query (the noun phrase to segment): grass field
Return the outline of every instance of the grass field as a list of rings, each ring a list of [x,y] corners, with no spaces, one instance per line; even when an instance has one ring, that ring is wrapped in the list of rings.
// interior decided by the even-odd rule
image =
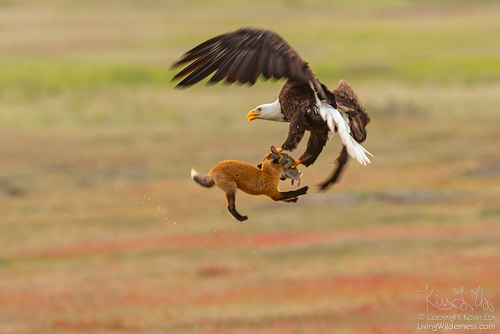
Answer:
[[[486,330],[438,330],[444,333],[496,333],[500,324],[500,70],[500,4],[496,1],[427,1],[423,0],[287,1],[105,1],[101,2],[45,0],[0,1],[0,158],[0,333],[435,333],[429,325],[452,323],[432,316],[462,316],[455,324],[497,327]],[[223,159],[238,159],[257,165],[272,145],[281,145],[287,135],[287,124],[245,120],[246,113],[257,105],[275,100],[283,82],[260,82],[252,88],[199,85],[186,90],[173,90],[171,63],[196,43],[241,26],[257,26],[275,29],[298,49],[324,83],[333,88],[341,77],[352,84],[372,118],[364,146],[376,156],[369,167],[350,162],[340,182],[324,194],[313,190],[295,204],[275,203],[266,198],[237,194],[238,210],[251,218],[243,224],[232,219],[226,211],[226,200],[220,190],[199,188],[189,177],[191,166],[204,173]],[[340,146],[338,137],[332,138],[317,163],[303,171],[302,182],[312,188],[331,173]],[[439,310],[426,302],[426,286],[446,302],[441,308],[471,306],[466,309]],[[293,156],[298,157],[305,148],[303,144]],[[293,186],[282,182],[282,190]]]

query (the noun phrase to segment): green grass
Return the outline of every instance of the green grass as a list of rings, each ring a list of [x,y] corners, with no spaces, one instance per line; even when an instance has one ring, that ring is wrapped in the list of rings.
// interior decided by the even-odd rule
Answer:
[[[0,1],[0,69],[0,158],[0,333],[157,332],[194,333],[316,333],[415,332],[416,316],[425,311],[424,298],[414,291],[434,284],[442,295],[452,295],[454,287],[482,288],[489,294],[498,295],[500,213],[498,175],[500,47],[498,40],[500,6],[494,1],[246,1],[108,1],[93,5],[86,1]],[[229,217],[224,196],[218,189],[202,189],[189,178],[191,166],[204,173],[221,160],[235,159],[258,164],[271,145],[281,145],[287,132],[287,124],[246,121],[246,113],[259,104],[274,101],[283,82],[260,82],[253,87],[199,85],[183,90],[173,89],[171,63],[187,50],[207,38],[243,26],[261,26],[277,30],[301,53],[324,83],[333,88],[340,78],[350,81],[372,118],[365,147],[376,156],[369,167],[350,162],[340,182],[325,194],[312,189],[332,171],[340,146],[337,136],[331,139],[317,163],[303,171],[302,183],[311,186],[311,192],[294,205],[270,202],[267,198],[238,194],[237,208],[251,219],[240,224]],[[305,142],[292,156],[298,156],[305,148]]]

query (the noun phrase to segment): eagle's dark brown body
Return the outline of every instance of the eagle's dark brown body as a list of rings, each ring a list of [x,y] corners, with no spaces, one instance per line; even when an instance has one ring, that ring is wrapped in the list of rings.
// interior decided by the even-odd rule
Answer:
[[[282,149],[292,151],[296,148],[302,139],[305,131],[310,131],[310,138],[305,152],[299,159],[304,166],[309,166],[317,159],[328,139],[329,129],[327,125],[317,112],[317,108],[314,92],[309,84],[300,83],[292,80],[288,80],[283,87],[279,95],[279,100],[283,114],[286,119],[290,123],[288,135],[285,141],[281,146]]]

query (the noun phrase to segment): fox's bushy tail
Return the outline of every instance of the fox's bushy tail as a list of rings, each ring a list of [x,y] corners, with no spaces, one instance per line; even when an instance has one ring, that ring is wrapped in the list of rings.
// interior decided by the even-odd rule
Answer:
[[[201,175],[193,168],[191,171],[191,176],[193,180],[202,186],[205,187],[209,188],[215,185],[215,183],[211,176],[206,175],[206,176]]]

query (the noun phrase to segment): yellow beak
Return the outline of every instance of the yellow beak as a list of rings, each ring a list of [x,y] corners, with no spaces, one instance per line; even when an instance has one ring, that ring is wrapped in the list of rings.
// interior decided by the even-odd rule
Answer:
[[[247,115],[247,120],[249,121],[259,118],[261,114],[255,109],[253,110],[251,110]]]

